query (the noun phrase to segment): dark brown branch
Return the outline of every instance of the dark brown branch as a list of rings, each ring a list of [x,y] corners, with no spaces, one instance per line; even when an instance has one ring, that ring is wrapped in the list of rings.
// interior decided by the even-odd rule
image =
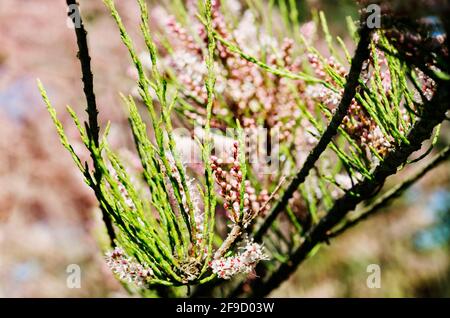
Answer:
[[[379,186],[383,184],[388,177],[396,173],[398,169],[406,163],[409,156],[416,151],[420,149],[423,142],[431,137],[434,128],[444,120],[446,111],[449,111],[450,84],[448,82],[440,84],[432,100],[425,105],[423,114],[421,119],[416,122],[408,135],[409,143],[402,143],[393,151],[388,154],[384,160],[375,170],[371,179],[365,179],[350,189],[344,196],[337,200],[326,216],[314,227],[306,234],[303,242],[294,252],[291,256],[289,262],[281,264],[278,269],[270,274],[268,278],[258,280],[253,282],[251,290],[253,291],[252,296],[265,296],[280,285],[284,281],[295,271],[301,262],[305,260],[308,255],[315,246],[320,243],[327,240],[327,236],[330,230],[335,226],[344,218],[346,214],[355,209],[358,204],[370,198]],[[243,283],[238,288],[234,290],[231,296],[237,296],[242,293]]]
[[[371,31],[364,23],[359,32],[360,39],[352,62],[342,98],[331,121],[320,139],[318,143],[310,153],[302,167],[298,172],[289,185],[278,202],[277,202],[264,222],[254,235],[255,241],[260,241],[277,217],[285,208],[289,200],[297,189],[305,180],[321,155],[326,149],[332,139],[337,133],[338,129],[347,113],[359,85],[359,79],[363,64],[369,57],[370,52],[369,49]]]
[[[99,146],[99,136],[98,113],[93,83],[93,76],[91,68],[91,59],[89,52],[87,41],[87,33],[80,15],[78,22],[80,24],[75,26],[75,31],[77,40],[78,50],[77,56],[80,61],[82,74],[83,88],[87,104],[86,111],[88,115],[88,123],[85,123],[90,141],[97,149]],[[111,245],[114,246],[115,235],[113,225],[110,217],[107,211],[101,206],[103,220],[106,226],[108,235],[111,241]],[[100,169],[95,169],[94,177],[96,183],[91,186],[99,188],[102,177]],[[65,0],[69,9],[75,6],[80,7],[76,0]],[[91,151],[91,156],[95,163],[94,154]],[[99,192],[94,189],[96,193]],[[70,9],[68,13],[70,15]]]
[[[75,25],[75,30],[78,48],[79,50],[77,56],[80,61],[82,74],[83,88],[86,99],[87,105],[86,111],[88,114],[89,128],[88,132],[92,140],[97,148],[99,145],[99,135],[98,112],[93,84],[93,75],[91,69],[91,59],[89,52],[87,41],[87,33],[80,15],[79,25]],[[79,6],[76,0],[66,0],[66,1],[68,7]]]
[[[347,78],[347,84],[344,90],[343,96],[334,116],[318,143],[307,158],[303,166],[292,180],[282,195],[281,199],[277,202],[264,222],[257,230],[254,236],[255,241],[260,241],[277,217],[285,208],[293,194],[304,181],[314,167],[321,154],[325,151],[328,145],[336,134],[350,106],[351,102],[356,95],[356,91],[359,85],[359,78],[363,67],[363,63],[369,58],[370,51],[369,50],[371,31],[364,23],[359,32],[360,40],[356,49],[349,74]],[[208,292],[218,284],[216,280],[211,283],[200,287],[194,292],[194,297],[198,297],[203,295]],[[223,253],[223,248],[215,254],[219,255]],[[239,237],[242,233],[240,230]]]
[[[329,238],[333,238],[338,236],[347,230],[358,224],[362,221],[365,220],[379,211],[395,199],[402,195],[402,194],[430,171],[435,168],[440,164],[449,159],[450,155],[450,146],[448,146],[436,156],[426,166],[402,183],[394,187],[380,197],[372,204],[366,208],[357,216],[351,219],[339,228],[328,235]]]

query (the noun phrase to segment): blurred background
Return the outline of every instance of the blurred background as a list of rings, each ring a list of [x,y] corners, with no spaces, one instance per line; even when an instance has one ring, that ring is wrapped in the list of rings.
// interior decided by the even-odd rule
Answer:
[[[66,24],[66,8],[64,0],[0,0],[0,297],[105,297],[128,296],[105,266],[99,244],[101,222],[93,194],[83,182],[70,157],[60,144],[53,126],[41,100],[35,80],[40,78],[76,146],[77,135],[64,111],[65,104],[72,105],[81,115],[84,105],[74,32]],[[376,216],[334,240],[301,266],[296,274],[271,295],[279,297],[450,297],[450,166],[448,162],[434,170],[392,205],[382,211]],[[123,128],[128,125],[117,93],[132,90],[133,83],[127,72],[129,61],[113,21],[100,0],[79,0],[88,30],[96,92],[102,121],[113,121],[111,139],[119,144],[124,137]],[[307,21],[310,8],[322,9],[327,13],[334,33],[345,35],[345,15],[357,16],[357,8],[354,1],[311,0],[298,2],[303,11],[301,18]],[[116,1],[128,30],[138,30],[138,10],[134,0]],[[380,289],[368,289],[366,282],[368,275],[366,269],[369,264],[378,264],[381,269],[382,284]],[[82,269],[81,288],[67,288],[67,266],[77,263]],[[448,123],[443,129],[441,143],[450,143]]]

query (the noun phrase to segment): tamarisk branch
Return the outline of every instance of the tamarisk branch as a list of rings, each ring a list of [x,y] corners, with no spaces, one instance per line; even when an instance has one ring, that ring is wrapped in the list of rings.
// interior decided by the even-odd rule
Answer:
[[[407,190],[430,171],[450,158],[450,147],[447,147],[437,155],[423,168],[405,181],[389,190],[375,201],[375,202],[366,208],[357,216],[349,220],[339,228],[328,235],[329,238],[333,238],[338,236],[347,230],[353,227],[373,215],[381,209],[389,204],[390,202],[399,197]]]
[[[369,58],[369,47],[371,31],[364,23],[360,28],[359,35],[360,40],[354,56],[352,60],[350,72],[347,78],[347,83],[340,103],[334,115],[315,148],[311,151],[302,167],[295,176],[284,192],[280,200],[277,202],[264,222],[256,232],[255,237],[255,241],[260,241],[271,225],[277,217],[285,208],[293,194],[306,179],[310,172],[321,155],[326,149],[333,137],[337,134],[338,129],[347,113],[359,85],[359,78],[363,67],[363,63]]]
[[[450,83],[442,80],[432,100],[425,104],[422,116],[415,124],[408,135],[409,144],[404,142],[398,147],[387,155],[385,159],[374,171],[372,179],[365,179],[351,188],[345,195],[336,201],[325,217],[305,235],[303,243],[292,253],[289,262],[282,263],[279,268],[270,274],[268,278],[255,281],[252,283],[253,296],[265,296],[287,279],[307,257],[309,253],[317,244],[327,240],[329,231],[341,221],[349,212],[354,210],[358,204],[373,196],[373,193],[382,186],[387,178],[396,173],[399,168],[406,163],[410,155],[421,148],[423,142],[431,137],[433,131],[436,126],[443,122],[446,117],[446,112],[450,109],[448,101],[450,97]],[[234,290],[231,296],[236,296],[242,293],[243,283],[238,288]]]
[[[88,115],[88,123],[85,123],[86,131],[91,142],[95,148],[99,148],[99,134],[98,111],[93,83],[93,76],[91,68],[91,58],[89,52],[87,41],[87,32],[84,26],[82,19],[80,15],[78,22],[80,23],[74,28],[76,34],[78,49],[77,57],[80,60],[82,75],[83,88],[87,104],[86,111]],[[114,244],[115,234],[111,218],[103,206],[100,205],[102,215],[112,247]],[[99,188],[102,177],[100,169],[95,169],[94,177],[97,190],[95,190],[96,194],[101,193]],[[79,6],[76,0],[66,0],[67,5],[70,9],[73,6]],[[91,152],[91,156],[94,162],[96,161],[93,152]]]

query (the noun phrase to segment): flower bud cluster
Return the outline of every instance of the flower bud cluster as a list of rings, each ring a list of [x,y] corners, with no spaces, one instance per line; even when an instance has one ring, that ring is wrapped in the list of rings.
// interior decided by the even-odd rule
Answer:
[[[211,156],[211,167],[215,177],[216,182],[219,187],[219,194],[224,200],[223,206],[227,212],[230,220],[236,224],[243,220],[245,226],[259,214],[264,215],[271,207],[267,204],[269,197],[268,191],[264,190],[257,194],[255,189],[248,180],[243,180],[241,165],[239,158],[239,146],[238,142],[234,142],[231,156],[227,162],[215,156]],[[242,182],[244,182],[244,191],[243,198],[241,198],[241,192]],[[243,204],[243,214],[241,219],[241,201]],[[231,164],[229,171],[226,166]]]
[[[264,252],[264,247],[261,245],[250,240],[246,240],[245,246],[241,248],[243,251],[234,256],[228,257],[224,257],[211,261],[210,266],[213,272],[220,278],[225,279],[229,279],[238,274],[248,274],[253,272],[258,262],[264,260],[268,260],[269,258]]]
[[[141,265],[126,255],[123,249],[116,247],[113,251],[106,253],[106,262],[109,267],[112,271],[115,274],[123,281],[134,284],[140,287],[145,286],[153,276],[153,271],[145,264]]]

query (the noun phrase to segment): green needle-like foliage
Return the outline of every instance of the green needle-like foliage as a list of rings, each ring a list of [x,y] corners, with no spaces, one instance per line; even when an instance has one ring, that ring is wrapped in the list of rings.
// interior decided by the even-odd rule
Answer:
[[[427,157],[435,149],[448,106],[449,78],[448,49],[444,40],[430,52],[419,48],[411,53],[398,34],[398,30],[417,39],[422,29],[414,23],[396,23],[396,11],[384,12],[387,24],[376,30],[366,25],[366,13],[362,14],[359,23],[347,18],[348,40],[333,36],[324,13],[313,13],[313,21],[300,24],[296,1],[244,1],[238,9],[216,0],[198,1],[198,7],[179,1],[164,2],[172,16],[153,22],[145,0],[137,0],[141,18],[140,29],[147,51],[139,53],[123,23],[113,0],[103,0],[116,24],[137,75],[137,95],[121,94],[127,113],[139,168],[133,167],[108,142],[109,125],[99,134],[87,45],[79,45],[89,120],[84,124],[69,106],[68,111],[93,162],[83,162],[70,143],[42,84],[38,86],[63,145],[69,152],[88,185],[93,189],[104,217],[115,250],[107,252],[107,263],[120,280],[149,290],[160,284],[170,291],[175,286],[198,285],[193,295],[265,296],[289,276],[303,260],[313,255],[323,243],[372,214],[449,156],[447,148],[422,171],[379,197],[386,178]],[[181,150],[181,146],[200,149],[200,169],[195,170]],[[177,134],[179,122],[196,132],[189,144]],[[377,199],[356,218],[348,219],[347,214],[373,198]],[[249,158],[260,153],[262,148],[268,152],[269,162],[252,162]],[[249,137],[258,133],[261,127],[267,143],[261,147]],[[77,31],[78,44],[87,43],[84,27]],[[429,139],[430,144],[426,151],[414,158],[410,158]],[[318,39],[323,40],[328,52],[317,50]],[[255,271],[259,277],[248,282],[247,275]],[[218,146],[222,141],[227,149],[222,153]],[[233,134],[226,134],[228,128],[234,129]],[[231,283],[223,282],[236,276]]]

